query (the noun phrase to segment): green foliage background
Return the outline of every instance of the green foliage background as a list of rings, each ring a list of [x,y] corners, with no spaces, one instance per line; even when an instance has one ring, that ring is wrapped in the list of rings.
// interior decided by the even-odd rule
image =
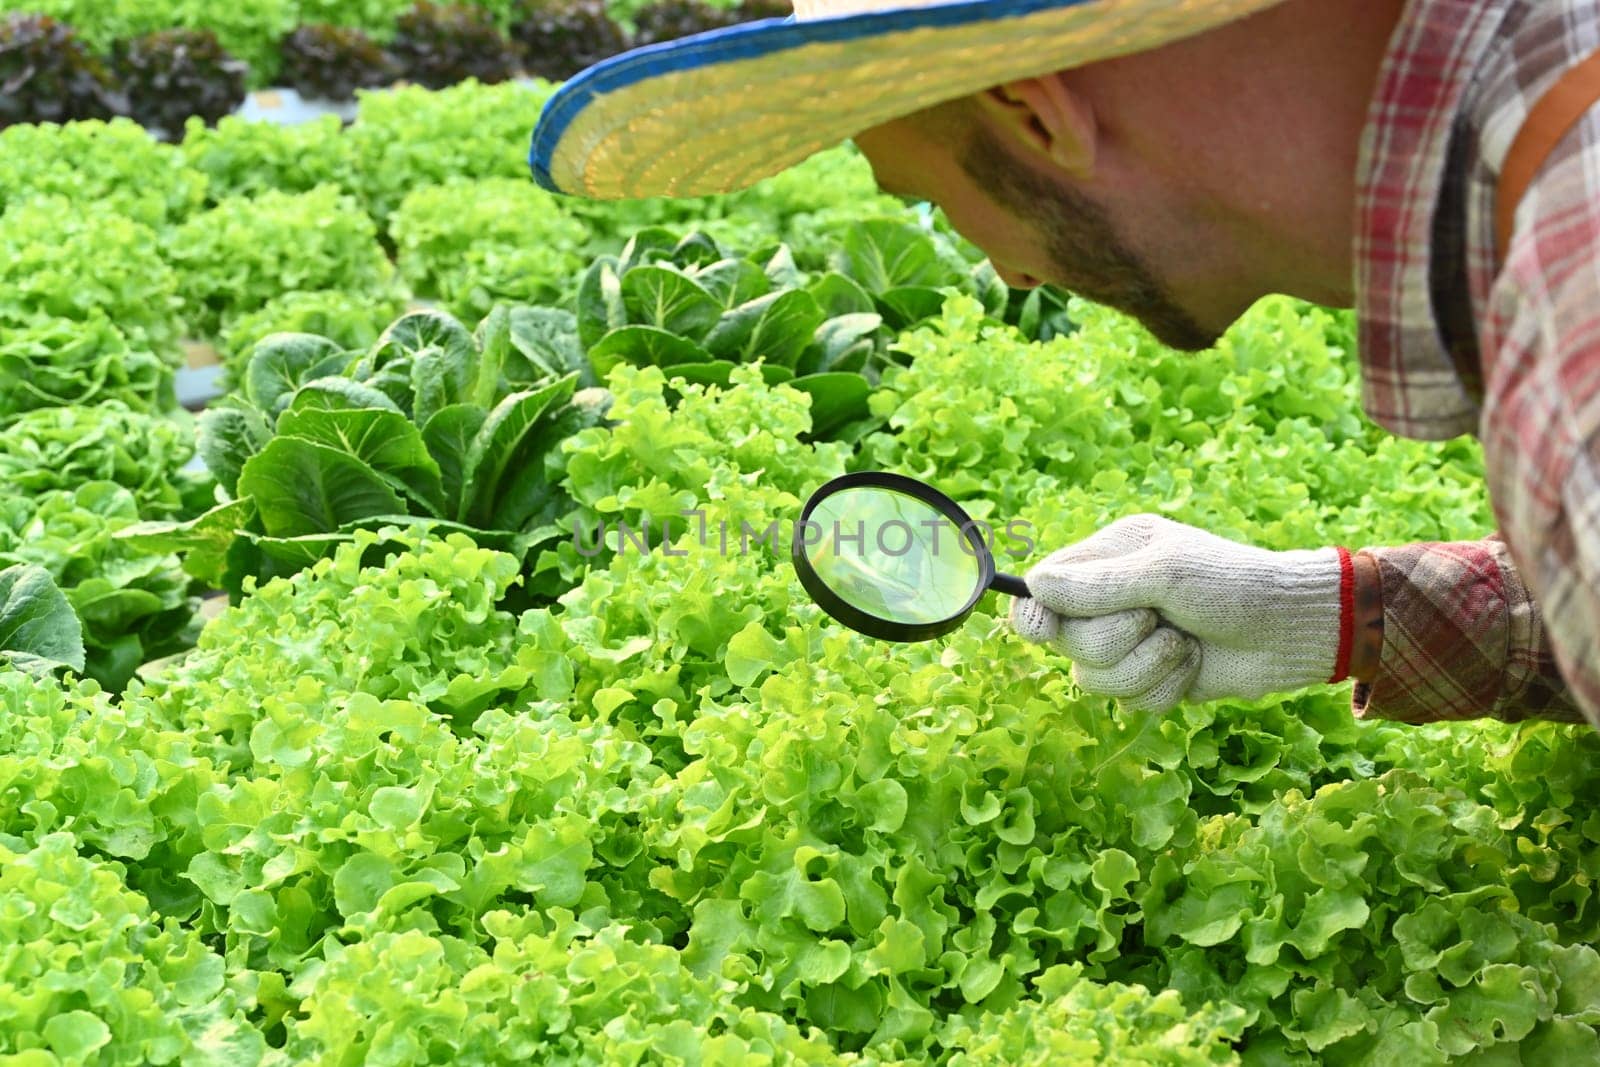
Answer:
[[[778,544],[737,545],[740,526],[788,522],[815,484],[852,468],[885,468],[932,480],[983,519],[1029,521],[1040,553],[1143,510],[1274,548],[1480,537],[1493,529],[1476,445],[1393,440],[1358,415],[1349,316],[1268,299],[1203,356],[1170,353],[1120,316],[1071,300],[1054,340],[1029,342],[971,296],[952,295],[932,320],[898,336],[871,406],[882,427],[855,444],[808,443],[809,397],[742,364],[723,388],[689,384],[654,366],[612,368],[608,420],[566,438],[548,468],[571,503],[559,539],[525,562],[459,536],[369,530],[292,577],[251,586],[182,659],[149,668],[114,699],[101,686],[0,670],[0,1054],[21,1063],[1533,1064],[1600,1061],[1600,740],[1588,728],[1484,723],[1413,727],[1353,721],[1343,688],[1131,717],[1071,686],[1065,661],[1010,636],[993,601],[945,641],[890,649],[842,630],[804,597]],[[569,204],[516,191],[539,91],[474,88],[368,97],[354,127],[194,129],[181,147],[148,145],[114,123],[0,135],[0,358],[55,374],[46,404],[8,391],[0,433],[0,480],[27,497],[0,512],[0,545],[102,608],[100,643],[178,640],[190,591],[169,555],[133,552],[122,523],[196,515],[213,493],[192,471],[193,430],[159,393],[183,335],[241,350],[273,328],[309,326],[359,350],[403,299],[373,250],[395,254],[403,280],[455,302],[511,278],[571,301],[577,279],[528,277],[614,252],[641,226],[702,229],[741,248],[788,242],[798,271],[837,267],[838,229],[916,216],[875,196],[860,159],[841,150],[740,196],[692,203]],[[676,553],[641,553],[614,537],[591,559],[569,538],[621,522],[669,526]],[[457,219],[488,219],[501,251],[538,244],[523,268],[500,275]],[[550,580],[569,591],[532,609],[517,594]],[[310,280],[273,285],[279,260]],[[705,514],[705,544],[684,510]]]
[[[859,461],[938,478],[969,504],[1031,515],[1047,542],[1147,506],[1279,546],[1342,538],[1354,522],[1381,539],[1469,535],[1488,521],[1470,450],[1392,441],[1313,402],[1348,399],[1347,320],[1280,300],[1262,306],[1204,358],[1163,351],[1117,316],[1076,304],[1077,333],[1045,345],[1024,344],[957,297],[939,322],[902,340],[917,356],[877,398],[891,424],[854,458],[843,444],[801,445],[807,399],[744,368],[727,391],[680,385],[675,409],[658,368],[613,370],[614,425],[581,431],[562,450],[577,525],[706,510],[709,545],[685,528],[676,557],[615,544],[556,605],[515,614],[497,606],[521,579],[515,559],[460,539],[372,532],[290,580],[271,581],[207,628],[190,657],[136,681],[120,702],[11,675],[0,778],[10,782],[0,836],[17,855],[117,874],[126,905],[188,942],[212,995],[199,1017],[147,1008],[143,1025],[199,1055],[219,1040],[239,1062],[423,1062],[1202,1063],[1585,1062],[1595,1054],[1600,978],[1595,906],[1600,740],[1584,728],[1485,724],[1416,728],[1352,722],[1342,689],[1133,717],[1073,690],[1060,660],[1009,636],[991,605],[946,641],[889,650],[831,624],[806,600],[781,554],[718,550],[718,524],[792,517],[806,488]],[[103,1039],[111,1062],[138,1058],[156,1037],[75,1017],[50,1048]],[[1433,479],[1423,508],[1382,507],[1417,485],[1406,469],[1441,462],[1460,477]],[[37,933],[33,954],[86,938],[119,952],[108,930]],[[190,987],[147,962],[132,970],[169,998]],[[1358,493],[1325,458],[1346,451],[1367,486]],[[1266,355],[1288,349],[1302,361],[1293,379]],[[1229,461],[1251,470],[1252,493],[1240,494]],[[1056,418],[1062,394],[1084,411]],[[1079,477],[1081,463],[1122,477]]]

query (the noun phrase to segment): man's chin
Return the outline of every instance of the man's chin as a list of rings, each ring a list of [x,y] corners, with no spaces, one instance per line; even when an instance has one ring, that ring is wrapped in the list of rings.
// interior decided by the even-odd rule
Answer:
[[[1184,309],[1170,293],[1145,268],[1125,266],[1133,261],[1129,257],[1119,262],[1122,267],[1120,283],[1106,284],[1105,279],[1094,279],[1101,284],[1072,284],[1086,280],[1081,277],[1070,280],[1047,282],[1052,286],[1114,309],[1138,321],[1150,334],[1167,347],[1189,353],[1204,352],[1214,347],[1230,324],[1208,326]]]
[[[1179,321],[1140,319],[1142,323],[1156,339],[1168,348],[1192,354],[1197,354],[1213,349],[1225,331],[1209,330],[1190,320]]]
[[[1226,329],[1208,328],[1170,301],[1161,300],[1152,302],[1142,301],[1128,306],[1110,305],[1135,319],[1160,342],[1168,348],[1189,353],[1201,353],[1214,347]]]

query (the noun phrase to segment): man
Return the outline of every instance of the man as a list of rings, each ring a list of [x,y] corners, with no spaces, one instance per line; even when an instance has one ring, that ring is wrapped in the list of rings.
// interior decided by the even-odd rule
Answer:
[[[987,0],[890,11],[871,0],[804,0],[792,22],[757,24],[618,57],[569,82],[546,109],[534,138],[534,173],[548,189],[594,196],[688,195],[736,189],[846,137],[854,138],[886,190],[937,202],[1014,287],[1053,283],[1127,311],[1173,347],[1204,349],[1259,296],[1276,291],[1358,310],[1364,408],[1389,431],[1425,439],[1480,435],[1500,534],[1480,542],[1278,552],[1253,549],[1151,515],[1126,519],[1036,565],[1012,614],[1016,630],[1071,657],[1080,686],[1155,712],[1185,701],[1258,696],[1354,676],[1357,714],[1407,721],[1543,717],[1600,723],[1600,107],[1600,0]]]

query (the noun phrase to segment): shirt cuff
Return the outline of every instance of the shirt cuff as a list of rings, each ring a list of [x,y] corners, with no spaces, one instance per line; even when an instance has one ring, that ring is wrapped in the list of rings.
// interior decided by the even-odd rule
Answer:
[[[1485,717],[1514,721],[1533,717],[1566,719],[1570,702],[1557,676],[1547,675],[1541,622],[1503,543],[1493,538],[1478,542],[1428,543],[1365,550],[1377,563],[1382,588],[1384,633],[1378,670],[1369,683],[1355,686],[1352,706],[1356,717],[1412,723],[1451,721]]]

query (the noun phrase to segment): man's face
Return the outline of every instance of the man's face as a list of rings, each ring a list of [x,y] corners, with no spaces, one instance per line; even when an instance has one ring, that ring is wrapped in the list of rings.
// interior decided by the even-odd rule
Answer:
[[[1022,164],[980,123],[961,125],[913,115],[875,128],[855,137],[855,143],[871,163],[881,188],[894,194],[928,200],[941,207],[957,231],[984,251],[1007,284],[1021,288],[1048,283],[1125,312],[1140,321],[1165,345],[1194,352],[1213,346],[1221,328],[1205,328],[1183,305],[1148,261],[1134,250],[1104,208],[1068,184]]]

